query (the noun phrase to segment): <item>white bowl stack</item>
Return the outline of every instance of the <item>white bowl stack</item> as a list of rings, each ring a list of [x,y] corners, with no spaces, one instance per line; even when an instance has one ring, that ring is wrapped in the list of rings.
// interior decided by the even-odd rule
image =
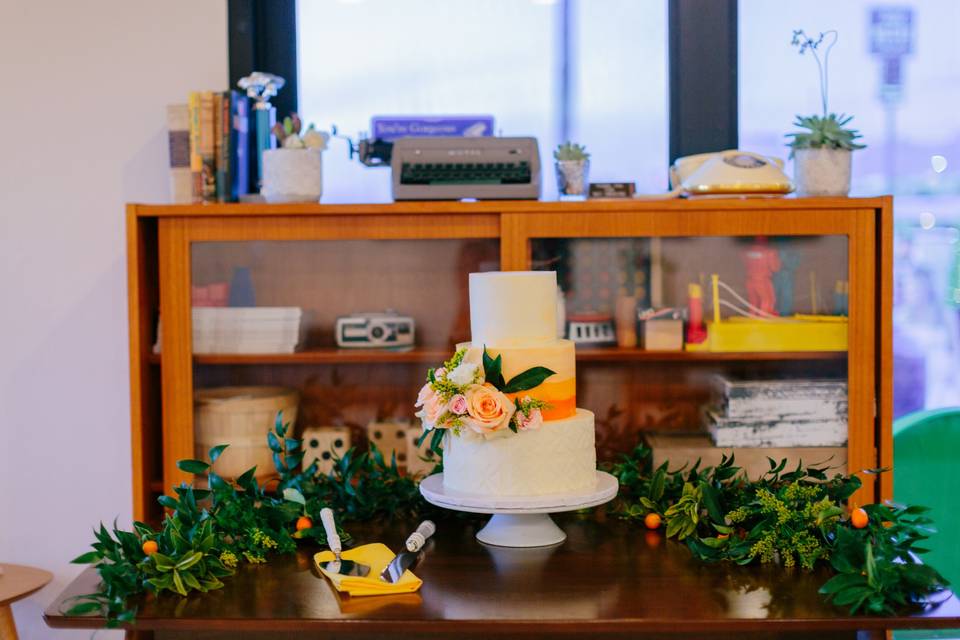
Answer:
[[[238,353],[254,354],[269,353],[293,353],[299,344],[301,337],[302,308],[296,307],[193,307],[192,312],[193,334],[193,352],[199,354]]]

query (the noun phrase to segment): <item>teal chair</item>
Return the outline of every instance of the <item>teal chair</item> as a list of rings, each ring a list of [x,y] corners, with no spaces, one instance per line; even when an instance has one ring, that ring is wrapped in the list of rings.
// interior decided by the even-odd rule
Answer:
[[[930,516],[934,521],[938,532],[925,546],[932,550],[923,559],[938,569],[951,583],[953,589],[960,591],[960,519],[960,407],[917,412],[897,419],[894,423],[894,500],[901,503],[920,504],[931,508]],[[920,631],[896,632],[896,640],[927,638],[960,638],[960,630]]]

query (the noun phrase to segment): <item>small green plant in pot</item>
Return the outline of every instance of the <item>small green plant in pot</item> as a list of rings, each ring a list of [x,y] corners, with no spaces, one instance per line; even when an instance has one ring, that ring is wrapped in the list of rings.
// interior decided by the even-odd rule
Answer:
[[[794,172],[798,196],[844,196],[849,193],[852,161],[852,151],[865,147],[855,141],[861,137],[857,131],[846,127],[853,117],[828,112],[828,64],[830,51],[837,41],[837,32],[833,30],[822,33],[816,38],[809,36],[802,30],[794,30],[791,45],[798,47],[801,56],[809,51],[818,65],[822,110],[822,115],[797,116],[794,125],[804,130],[788,134],[791,156],[794,160]]]
[[[558,190],[561,197],[585,197],[587,192],[589,173],[589,155],[584,146],[567,141],[556,148],[554,155],[558,186]]]

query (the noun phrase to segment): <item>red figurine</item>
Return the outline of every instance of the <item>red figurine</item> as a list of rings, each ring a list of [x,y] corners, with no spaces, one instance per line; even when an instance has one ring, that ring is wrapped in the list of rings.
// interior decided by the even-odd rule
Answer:
[[[704,324],[702,287],[700,285],[691,283],[688,287],[688,322],[686,330],[686,344],[699,344],[705,341],[707,336],[706,328]]]
[[[763,236],[758,236],[753,244],[742,253],[747,273],[747,296],[750,304],[765,313],[771,315],[778,315],[775,308],[776,298],[772,278],[774,273],[780,270],[781,266],[778,251],[767,244],[767,238]]]

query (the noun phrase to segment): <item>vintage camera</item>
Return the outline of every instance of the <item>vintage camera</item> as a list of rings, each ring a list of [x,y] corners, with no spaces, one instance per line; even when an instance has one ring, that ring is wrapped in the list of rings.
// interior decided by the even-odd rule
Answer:
[[[338,318],[336,322],[335,332],[337,345],[342,348],[390,348],[411,347],[414,343],[414,321],[411,317],[401,316],[395,312],[389,311],[382,313],[358,313]]]

